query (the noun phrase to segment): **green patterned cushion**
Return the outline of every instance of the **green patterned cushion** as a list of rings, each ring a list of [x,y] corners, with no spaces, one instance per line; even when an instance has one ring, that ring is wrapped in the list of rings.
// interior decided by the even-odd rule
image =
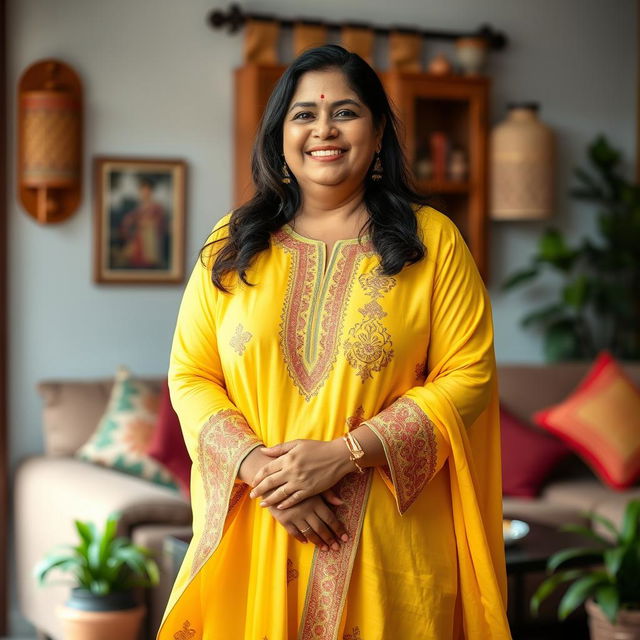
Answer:
[[[160,391],[159,386],[137,379],[125,368],[120,368],[116,376],[107,409],[93,435],[75,454],[80,459],[131,474],[171,488],[177,488],[172,475],[146,453],[156,426]]]

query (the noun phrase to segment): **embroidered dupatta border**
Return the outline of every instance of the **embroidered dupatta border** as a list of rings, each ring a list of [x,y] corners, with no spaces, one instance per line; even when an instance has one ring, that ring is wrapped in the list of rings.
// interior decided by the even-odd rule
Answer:
[[[415,401],[405,397],[401,397],[388,407],[375,416],[363,422],[378,436],[382,443],[389,466],[381,469],[386,475],[391,477],[396,493],[396,500],[399,512],[403,514],[411,505],[434,474],[437,466],[437,450],[436,427]]]
[[[336,640],[338,635],[351,575],[358,546],[373,474],[370,469],[364,473],[351,473],[344,477],[335,488],[344,503],[336,509],[336,515],[344,524],[350,535],[349,542],[341,544],[339,552],[321,552],[316,547],[309,578],[304,609],[298,632],[298,640]]]
[[[251,430],[242,414],[234,409],[227,409],[219,412],[211,417],[203,429],[199,438],[198,461],[205,491],[206,506],[205,523],[194,556],[191,572],[192,578],[196,575],[219,544],[227,516],[242,498],[248,488],[246,484],[235,482],[239,466],[246,455],[255,448],[263,444]]]

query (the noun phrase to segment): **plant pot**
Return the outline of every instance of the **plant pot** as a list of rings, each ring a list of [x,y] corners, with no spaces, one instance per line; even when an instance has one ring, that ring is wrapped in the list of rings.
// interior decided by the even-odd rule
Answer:
[[[132,591],[118,591],[103,595],[96,595],[87,589],[81,588],[72,588],[70,598],[66,601],[66,606],[73,609],[88,611],[109,611],[130,609],[135,608],[137,604]]]
[[[142,605],[136,605],[132,592],[120,592],[98,597],[84,589],[73,589],[70,599],[65,605],[57,609],[57,614],[62,622],[65,640],[135,640],[139,637],[140,627],[146,608]]]
[[[617,617],[616,624],[612,624],[602,611],[600,607],[592,600],[588,600],[585,605],[589,618],[589,627],[591,640],[640,640],[640,610],[620,610]]]

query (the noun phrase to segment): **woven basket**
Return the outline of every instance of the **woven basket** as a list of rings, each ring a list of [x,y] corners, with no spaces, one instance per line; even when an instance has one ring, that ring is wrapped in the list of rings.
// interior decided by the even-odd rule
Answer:
[[[586,601],[586,607],[589,617],[589,625],[591,640],[640,640],[640,610],[620,610],[615,625],[610,622],[596,603],[592,600]]]

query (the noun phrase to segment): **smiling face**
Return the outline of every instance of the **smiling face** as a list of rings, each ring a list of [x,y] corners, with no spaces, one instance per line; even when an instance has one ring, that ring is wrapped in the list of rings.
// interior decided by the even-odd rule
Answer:
[[[347,192],[361,188],[382,137],[382,129],[376,130],[370,110],[349,86],[343,73],[338,68],[319,71],[311,71],[302,75],[287,110],[283,125],[283,147],[286,163],[302,189],[321,186],[342,187]]]

